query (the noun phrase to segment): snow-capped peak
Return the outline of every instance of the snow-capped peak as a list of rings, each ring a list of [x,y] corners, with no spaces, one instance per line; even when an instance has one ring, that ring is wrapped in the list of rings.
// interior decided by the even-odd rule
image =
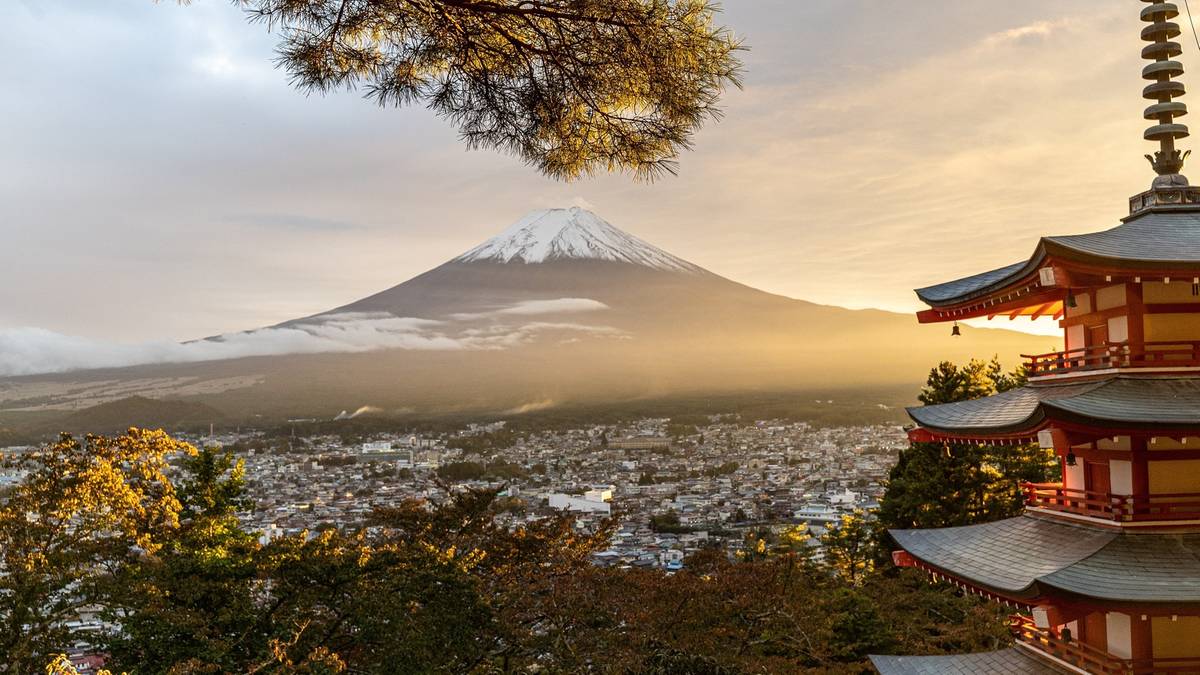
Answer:
[[[668,271],[703,272],[701,268],[668,253],[617,228],[589,211],[576,207],[566,209],[551,209],[532,212],[503,232],[455,259],[460,262],[485,261],[537,263],[567,259],[581,259],[604,260],[629,263]]]

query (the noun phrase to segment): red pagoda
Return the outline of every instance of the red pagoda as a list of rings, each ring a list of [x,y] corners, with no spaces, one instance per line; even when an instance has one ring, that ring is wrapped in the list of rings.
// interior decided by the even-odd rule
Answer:
[[[916,291],[929,308],[918,315],[922,322],[950,322],[979,317],[1054,317],[1064,330],[1065,351],[1029,357],[1028,386],[980,400],[910,409],[916,441],[991,444],[1038,443],[1056,453],[1062,463],[1061,483],[1027,486],[1028,504],[1024,516],[994,523],[949,529],[893,531],[897,561],[1014,608],[1015,646],[999,652],[961,656],[872,658],[882,675],[925,673],[1200,673],[1200,191],[1180,174],[1186,156],[1175,145],[1189,130],[1175,119],[1187,113],[1180,81],[1178,7],[1171,3],[1142,0],[1144,50],[1148,127],[1144,138],[1159,143],[1158,153],[1147,157],[1158,175],[1149,190],[1130,199],[1129,213],[1116,228],[1092,234],[1044,237],[1028,260],[978,275]]]

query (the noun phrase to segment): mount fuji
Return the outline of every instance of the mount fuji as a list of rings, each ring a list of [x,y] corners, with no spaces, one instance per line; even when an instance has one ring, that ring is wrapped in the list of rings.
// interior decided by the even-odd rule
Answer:
[[[703,269],[618,229],[589,211],[576,207],[568,209],[551,209],[532,212],[503,232],[457,258],[453,262],[489,262],[538,264],[556,260],[585,259],[627,263],[670,272],[705,273]]]
[[[534,211],[496,236],[444,264],[389,289],[328,311],[264,328],[131,353],[120,352],[97,362],[43,358],[41,362],[77,364],[74,370],[0,378],[0,422],[6,410],[50,416],[135,396],[186,401],[216,409],[229,420],[307,416],[326,417],[361,408],[411,413],[524,411],[557,405],[680,394],[905,385],[915,388],[935,362],[998,355],[1010,362],[1023,350],[1053,348],[1048,338],[1001,330],[965,328],[963,339],[952,339],[944,326],[920,326],[911,315],[825,306],[764,292],[714,274],[623,231],[587,210],[575,208]]]

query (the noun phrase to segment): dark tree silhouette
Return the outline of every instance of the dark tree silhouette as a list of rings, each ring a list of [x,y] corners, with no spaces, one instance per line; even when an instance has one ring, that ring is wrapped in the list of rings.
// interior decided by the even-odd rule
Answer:
[[[1057,464],[1052,454],[1035,445],[995,446],[966,443],[949,444],[917,442],[899,453],[897,464],[890,470],[886,493],[880,503],[879,520],[885,527],[898,529],[953,527],[989,522],[1019,515],[1024,509],[1024,495],[1021,485],[1026,482],[1043,483],[1055,476]],[[996,357],[989,362],[974,360],[963,366],[944,361],[931,369],[925,386],[918,398],[926,406],[967,401],[1005,392],[1024,385],[1027,375],[1023,367],[1006,373]]]
[[[553,178],[570,179],[603,171],[630,171],[644,180],[675,171],[675,160],[705,121],[720,117],[717,101],[728,86],[739,84],[738,38],[713,22],[717,7],[708,0],[233,0],[254,19],[280,34],[279,63],[303,91],[326,92],[342,88],[362,88],[368,98],[388,107],[422,103],[458,126],[467,145],[509,151]]]

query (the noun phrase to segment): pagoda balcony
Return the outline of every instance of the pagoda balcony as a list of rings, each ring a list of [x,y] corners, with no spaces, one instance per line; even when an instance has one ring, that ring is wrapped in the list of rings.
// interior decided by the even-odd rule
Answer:
[[[1019,643],[1060,661],[1087,672],[1102,675],[1150,675],[1200,672],[1200,658],[1151,659],[1143,660],[1121,659],[1110,654],[1106,651],[1067,637],[1056,631],[1037,627],[1031,617],[1016,615],[1011,618],[1010,628]]]
[[[1037,484],[1027,483],[1023,485],[1026,496],[1026,503],[1031,508],[1102,519],[1120,523],[1145,523],[1200,520],[1200,493],[1182,493],[1143,495],[1121,495],[1066,488],[1059,484]]]
[[[1077,373],[1126,369],[1161,369],[1200,368],[1200,341],[1159,342],[1137,343],[1107,343],[1057,352],[1037,355],[1024,355],[1030,378]]]

